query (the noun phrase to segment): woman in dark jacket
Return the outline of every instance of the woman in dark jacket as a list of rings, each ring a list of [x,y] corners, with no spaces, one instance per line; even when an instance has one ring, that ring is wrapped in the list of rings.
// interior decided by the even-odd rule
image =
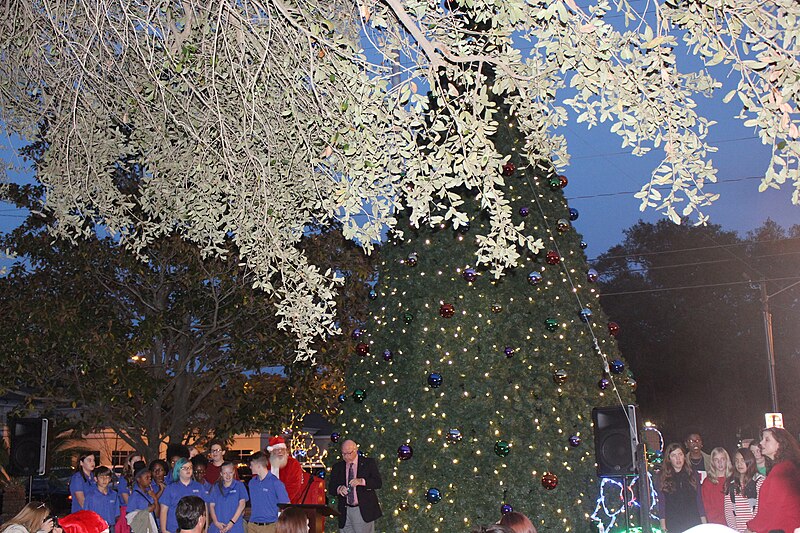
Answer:
[[[664,532],[673,533],[680,533],[696,525],[706,522],[700,490],[700,483],[698,475],[691,469],[682,446],[677,443],[670,443],[664,451],[665,460],[660,475],[657,479],[656,486],[658,493],[658,504],[661,527]]]

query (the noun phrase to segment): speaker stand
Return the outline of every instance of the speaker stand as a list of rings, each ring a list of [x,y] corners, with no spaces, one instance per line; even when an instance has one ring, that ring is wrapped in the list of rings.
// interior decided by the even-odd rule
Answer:
[[[637,459],[637,470],[639,474],[637,486],[640,516],[640,523],[643,533],[652,533],[650,514],[651,501],[650,478],[648,474],[648,468],[646,452],[646,443],[640,442],[637,447],[636,451]]]

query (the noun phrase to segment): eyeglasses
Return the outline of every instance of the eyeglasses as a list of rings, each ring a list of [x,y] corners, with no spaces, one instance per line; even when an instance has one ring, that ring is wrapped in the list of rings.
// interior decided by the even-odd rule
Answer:
[[[211,449],[210,452],[213,453],[220,453],[223,451],[220,449]]]

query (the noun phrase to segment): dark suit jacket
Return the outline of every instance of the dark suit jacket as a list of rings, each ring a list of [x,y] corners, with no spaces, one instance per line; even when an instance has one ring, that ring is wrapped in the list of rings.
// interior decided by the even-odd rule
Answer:
[[[355,477],[365,479],[365,485],[356,487],[356,493],[362,518],[366,522],[371,522],[383,515],[377,498],[376,489],[381,489],[382,481],[375,459],[361,456],[358,461]],[[334,464],[328,486],[328,494],[337,496],[338,502],[339,519],[339,529],[344,528],[346,521],[346,498],[336,495],[337,488],[342,485],[346,485],[346,464],[343,460]]]

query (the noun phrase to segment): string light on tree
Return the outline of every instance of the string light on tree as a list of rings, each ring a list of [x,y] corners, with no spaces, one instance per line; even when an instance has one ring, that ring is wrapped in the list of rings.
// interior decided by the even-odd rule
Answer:
[[[338,432],[369,447],[369,454],[385,458],[382,503],[391,510],[381,527],[393,531],[462,531],[475,524],[496,522],[503,505],[538,518],[540,531],[585,531],[592,508],[593,447],[580,444],[581,437],[591,433],[590,406],[614,403],[617,397],[598,388],[598,379],[604,377],[612,387],[611,372],[606,377],[607,358],[619,359],[615,342],[606,328],[595,328],[595,322],[608,323],[598,304],[596,287],[586,283],[588,267],[578,231],[571,225],[562,189],[567,183],[546,167],[524,160],[524,141],[514,127],[517,117],[507,113],[499,123],[497,143],[508,148],[508,157],[494,167],[509,201],[507,215],[523,226],[526,237],[537,243],[538,254],[519,249],[515,267],[499,278],[490,267],[474,260],[492,229],[481,207],[481,189],[464,188],[458,199],[470,225],[443,217],[443,212],[431,211],[432,226],[410,224],[401,211],[398,225],[404,238],[383,249],[384,262],[376,288],[380,295],[371,305],[371,319],[363,328],[366,337],[357,341],[394,353],[390,364],[373,357],[354,357],[347,379],[349,390],[364,389],[369,393],[361,404],[345,402]],[[507,163],[513,163],[513,180],[502,176]],[[583,322],[580,310],[592,308],[590,321]],[[620,387],[620,396],[629,398],[626,388]],[[415,266],[407,264],[413,253]]]

